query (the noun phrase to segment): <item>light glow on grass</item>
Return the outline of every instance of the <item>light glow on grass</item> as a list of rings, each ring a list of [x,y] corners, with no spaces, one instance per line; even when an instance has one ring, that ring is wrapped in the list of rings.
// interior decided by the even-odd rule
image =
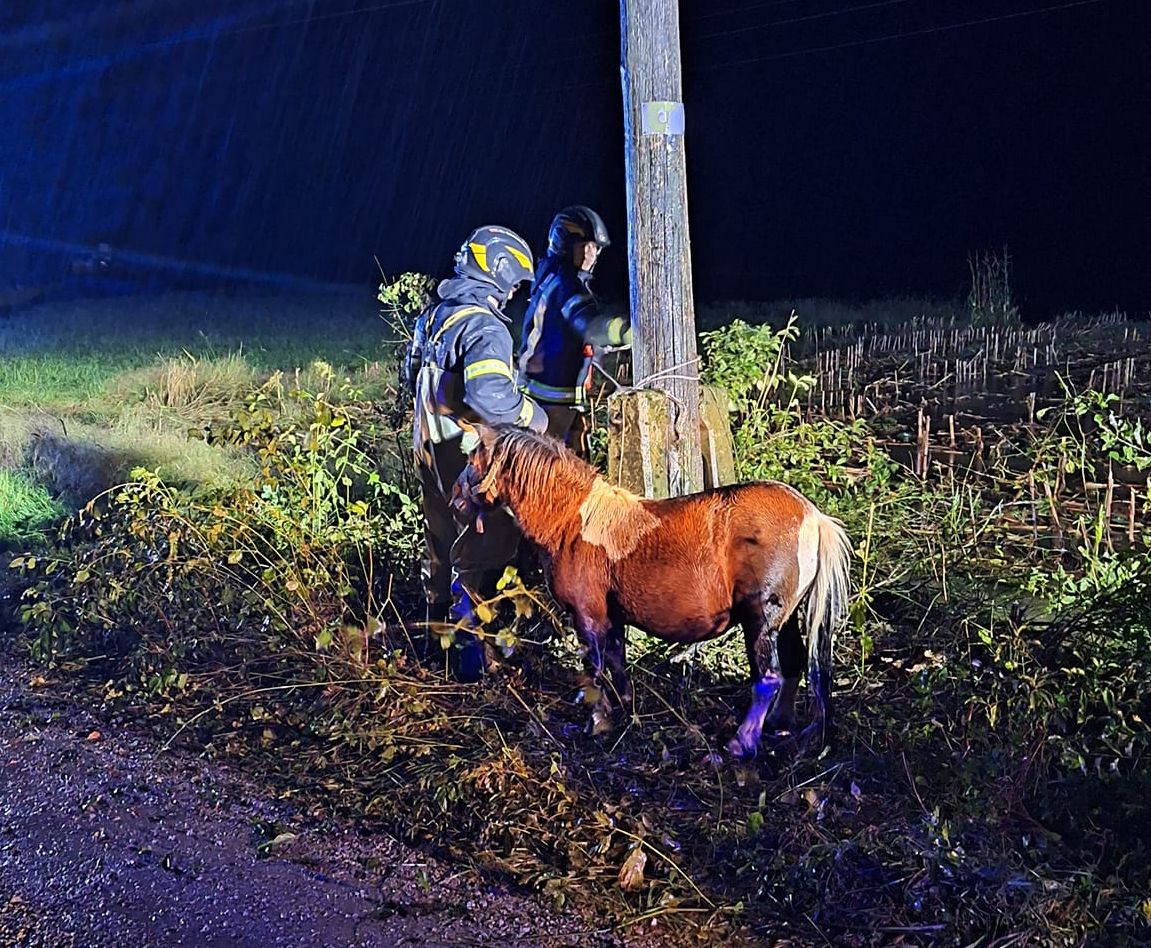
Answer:
[[[25,473],[0,469],[0,548],[15,546],[41,537],[65,516],[66,512],[63,506],[52,497],[45,488],[34,483]]]

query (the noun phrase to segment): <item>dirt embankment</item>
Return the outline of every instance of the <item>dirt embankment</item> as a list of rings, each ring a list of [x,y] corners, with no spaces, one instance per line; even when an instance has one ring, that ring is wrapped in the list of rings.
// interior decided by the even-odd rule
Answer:
[[[6,655],[0,668],[0,945],[84,946],[165,945],[223,946],[562,945],[610,945],[622,943],[579,918],[558,914],[536,901],[434,860],[387,837],[310,824],[300,812],[228,768],[175,752],[161,753],[153,738],[102,723],[70,701],[35,686],[37,672]]]

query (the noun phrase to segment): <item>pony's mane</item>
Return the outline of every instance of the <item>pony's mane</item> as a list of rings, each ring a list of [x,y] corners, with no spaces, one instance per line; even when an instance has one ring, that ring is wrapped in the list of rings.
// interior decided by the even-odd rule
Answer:
[[[643,506],[639,497],[627,490],[607,484],[594,468],[552,438],[537,434],[524,427],[500,427],[492,445],[488,469],[478,488],[481,493],[498,483],[500,496],[511,505],[525,532],[545,547],[557,546],[564,533],[578,525],[579,535],[584,541],[603,548],[610,559],[617,560],[631,553],[641,537],[656,526],[658,519]]]
[[[522,427],[509,425],[496,428],[496,435],[490,447],[488,470],[478,488],[481,493],[498,484],[506,495],[514,492],[519,503],[546,500],[549,507],[579,504],[596,474],[595,469],[566,449],[560,442]]]

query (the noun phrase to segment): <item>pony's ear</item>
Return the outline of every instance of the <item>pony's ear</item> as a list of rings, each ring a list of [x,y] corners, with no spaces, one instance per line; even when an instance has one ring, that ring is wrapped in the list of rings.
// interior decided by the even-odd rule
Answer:
[[[486,449],[490,449],[492,435],[488,426],[478,422],[462,422],[464,432],[461,442],[461,450],[473,461],[475,457],[477,449],[482,446]]]
[[[496,429],[478,422],[475,426],[479,441],[485,448],[490,450],[494,445],[497,435]]]

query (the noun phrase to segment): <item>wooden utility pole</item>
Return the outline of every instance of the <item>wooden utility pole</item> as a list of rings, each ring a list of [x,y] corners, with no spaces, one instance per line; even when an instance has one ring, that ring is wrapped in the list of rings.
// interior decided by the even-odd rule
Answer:
[[[621,0],[621,66],[624,102],[631,319],[633,327],[633,362],[635,379],[665,393],[671,402],[668,414],[667,465],[670,492],[675,495],[703,489],[703,467],[700,439],[700,394],[688,228],[678,0]]]

